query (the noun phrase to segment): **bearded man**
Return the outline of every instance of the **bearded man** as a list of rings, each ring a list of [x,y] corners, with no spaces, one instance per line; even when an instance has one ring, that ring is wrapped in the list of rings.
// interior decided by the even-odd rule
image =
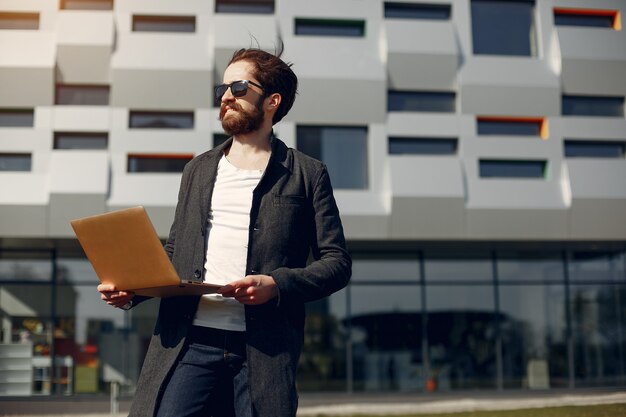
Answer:
[[[291,110],[297,91],[297,78],[291,67],[277,56],[258,49],[242,49],[235,52],[215,93],[221,104],[220,119],[223,129],[231,138],[223,144],[194,158],[184,168],[175,216],[165,248],[181,279],[202,278],[206,281],[223,285],[216,294],[162,298],[154,333],[144,363],[130,413],[131,417],[235,416],[240,417],[294,417],[297,409],[296,368],[303,343],[304,303],[328,296],[347,285],[351,275],[351,260],[347,250],[341,222],[327,170],[324,164],[288,147],[273,134],[273,127]],[[101,297],[111,306],[127,309],[137,306],[145,298],[100,284]],[[314,260],[307,264],[310,253]]]

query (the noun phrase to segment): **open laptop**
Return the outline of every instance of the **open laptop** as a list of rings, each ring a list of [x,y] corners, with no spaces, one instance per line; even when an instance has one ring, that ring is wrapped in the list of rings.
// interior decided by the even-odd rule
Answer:
[[[114,285],[118,290],[131,291],[140,295],[160,297],[214,293],[221,285],[181,280],[170,261],[144,208],[140,206],[74,220],[70,222],[81,245],[101,282]]]

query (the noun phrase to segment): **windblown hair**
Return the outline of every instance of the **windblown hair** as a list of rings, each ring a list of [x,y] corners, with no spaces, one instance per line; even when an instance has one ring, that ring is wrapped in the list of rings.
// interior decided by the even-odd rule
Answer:
[[[247,61],[254,65],[254,70],[253,74],[255,78],[263,87],[265,97],[277,92],[281,96],[281,102],[272,120],[273,125],[279,122],[290,110],[295,100],[298,82],[297,77],[291,68],[292,64],[283,62],[280,58],[284,49],[283,45],[275,55],[257,48],[240,49],[234,53],[228,65],[240,61]]]

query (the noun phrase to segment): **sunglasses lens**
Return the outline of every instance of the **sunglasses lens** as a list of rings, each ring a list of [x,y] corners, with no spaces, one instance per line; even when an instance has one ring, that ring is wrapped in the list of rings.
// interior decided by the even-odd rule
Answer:
[[[240,81],[232,83],[231,86],[231,91],[233,95],[233,96],[238,97],[244,96],[247,92],[248,86],[246,85],[248,84],[241,81]]]
[[[229,86],[225,84],[221,84],[223,85],[220,85],[215,88],[215,92],[216,100],[220,101],[222,97],[225,93]]]

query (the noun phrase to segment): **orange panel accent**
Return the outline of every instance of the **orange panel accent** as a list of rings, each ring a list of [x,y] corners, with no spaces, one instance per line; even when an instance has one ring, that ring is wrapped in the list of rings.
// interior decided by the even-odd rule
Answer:
[[[132,158],[153,159],[193,159],[194,155],[192,154],[145,154],[131,153],[133,154],[128,154],[128,158]]]
[[[613,18],[613,29],[617,30],[621,30],[621,14],[619,10],[613,10],[591,9],[569,8],[563,8],[559,7],[553,9],[555,15],[570,15],[603,16],[608,16]]]
[[[548,119],[541,117],[524,117],[502,116],[477,116],[477,121],[498,122],[510,122],[540,124],[540,135],[541,139],[546,140],[550,137],[549,136]]]

